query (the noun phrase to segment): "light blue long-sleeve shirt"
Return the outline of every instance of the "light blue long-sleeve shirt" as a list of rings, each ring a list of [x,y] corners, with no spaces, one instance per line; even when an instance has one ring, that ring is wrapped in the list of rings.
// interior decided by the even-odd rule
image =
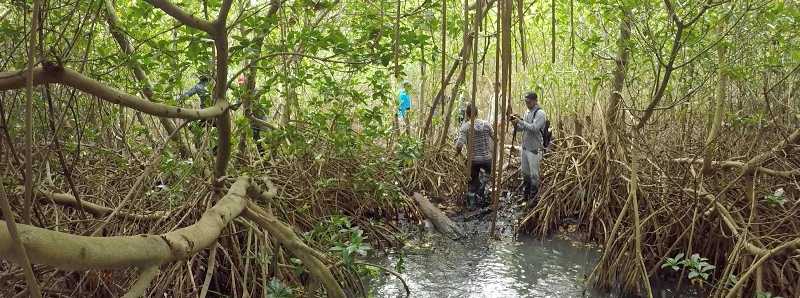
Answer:
[[[398,99],[399,101],[398,111],[398,115],[400,118],[404,118],[406,113],[411,107],[411,100],[410,96],[406,90],[405,89],[401,89],[399,93]]]
[[[522,120],[517,122],[516,128],[523,132],[522,141],[522,149],[527,151],[538,152],[538,150],[543,148],[543,137],[541,131],[545,124],[547,115],[544,110],[537,105],[527,111]]]

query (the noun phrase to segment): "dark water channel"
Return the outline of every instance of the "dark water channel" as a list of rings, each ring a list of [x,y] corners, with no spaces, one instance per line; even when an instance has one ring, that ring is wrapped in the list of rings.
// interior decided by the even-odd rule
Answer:
[[[498,223],[499,239],[490,239],[487,234],[490,217],[467,220],[456,218],[469,236],[459,241],[452,241],[430,231],[417,232],[402,251],[390,253],[377,257],[372,261],[394,269],[400,261],[403,268],[400,272],[411,288],[411,297],[627,297],[623,294],[597,291],[584,286],[584,281],[591,272],[601,253],[599,249],[557,236],[546,239],[537,239],[524,235],[514,239],[512,230],[515,213],[506,211],[500,213]],[[391,275],[382,275],[369,283],[372,297],[405,297],[405,290],[399,279]],[[667,284],[656,280],[654,287],[655,297],[699,297],[699,295],[685,291],[677,292],[663,285]]]

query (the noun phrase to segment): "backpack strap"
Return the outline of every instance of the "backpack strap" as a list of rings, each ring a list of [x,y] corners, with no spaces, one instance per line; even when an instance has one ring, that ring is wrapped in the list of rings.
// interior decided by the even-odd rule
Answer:
[[[537,107],[534,111],[533,116],[535,120],[536,113],[541,110],[543,110],[539,107]]]

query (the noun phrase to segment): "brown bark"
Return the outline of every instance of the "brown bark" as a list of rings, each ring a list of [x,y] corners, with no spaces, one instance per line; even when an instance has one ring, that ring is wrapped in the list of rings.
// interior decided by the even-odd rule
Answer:
[[[520,38],[520,45],[521,57],[523,66],[527,66],[528,58],[527,59],[526,40],[525,27],[524,0],[518,0],[517,5],[518,26]]]
[[[420,72],[421,76],[419,101],[419,110],[422,111],[424,106],[425,106],[427,81],[427,65],[425,53],[425,46],[423,43],[420,48],[422,58],[420,62]],[[418,129],[417,133],[421,138],[422,132],[421,130],[424,119],[424,113],[418,111]]]
[[[444,145],[448,138],[452,115],[455,104],[456,98],[458,98],[461,92],[460,88],[461,84],[465,81],[468,64],[472,50],[476,41],[472,35],[475,32],[469,32],[468,11],[467,3],[465,1],[463,9],[464,19],[463,26],[462,51],[459,74],[451,90],[451,94],[447,109],[445,111],[445,119],[438,143],[440,147]]]
[[[700,12],[688,21],[682,20],[675,11],[671,0],[664,0],[665,8],[670,18],[675,25],[675,33],[668,59],[665,65],[659,55],[659,63],[664,65],[664,73],[659,82],[656,86],[656,90],[650,102],[646,108],[642,117],[636,126],[636,130],[641,130],[647,123],[654,113],[657,107],[664,95],[672,74],[675,69],[681,67],[682,65],[675,66],[676,59],[683,45],[683,33],[701,18],[710,7],[709,2],[704,3],[701,7]]]
[[[201,19],[189,14],[179,7],[169,2],[169,0],[145,0],[145,1],[158,8],[187,26],[195,28],[210,34],[216,29],[213,23],[203,19]]]
[[[477,71],[478,40],[477,38],[480,32],[481,21],[475,16],[472,31],[476,36],[472,44],[473,45],[472,66],[472,79],[471,102],[471,106],[475,108],[475,117],[470,117],[470,125],[468,141],[468,160],[465,173],[470,173],[472,165],[472,157],[474,154],[474,135],[475,131],[474,127],[475,119],[477,116],[477,107],[476,103],[478,74]],[[483,1],[478,1],[478,6],[477,11],[482,11],[483,7],[482,8]],[[459,129],[457,128],[457,134]]]
[[[511,57],[513,49],[511,41],[512,23],[511,23],[513,7],[513,0],[501,0],[500,12],[501,12],[500,20],[501,38],[499,42],[501,51],[500,58],[501,72],[500,76],[501,82],[500,89],[502,93],[502,115],[500,128],[498,129],[499,141],[499,149],[495,151],[499,155],[497,167],[504,165],[504,154],[502,154],[502,149],[505,145],[505,138],[508,125],[508,121],[507,116],[509,107],[511,86]],[[492,219],[489,233],[494,237],[496,223],[498,204],[498,197],[494,195],[492,205]],[[498,180],[496,185],[502,185],[502,175],[498,175]]]
[[[229,108],[227,103],[219,103],[211,107],[202,109],[189,109],[151,102],[109,86],[70,69],[49,63],[45,63],[44,67],[34,67],[33,72],[33,85],[38,85],[50,83],[56,83],[75,88],[109,102],[121,105],[148,114],[161,117],[165,117],[189,119],[205,119],[217,117]],[[10,71],[8,72],[0,72],[0,91],[19,89],[23,88],[25,83],[24,77],[29,71]]]
[[[226,83],[228,72],[228,58],[227,19],[228,13],[232,5],[233,0],[225,0],[222,4],[218,17],[213,23],[214,30],[210,34],[215,43],[216,55],[216,79],[218,83],[214,87],[212,95],[215,102],[215,106],[229,106],[225,96],[228,86]],[[224,109],[215,121],[218,132],[218,140],[216,150],[216,158],[214,166],[214,181],[220,181],[220,178],[224,176],[230,159],[231,143],[231,125],[229,109]],[[218,187],[221,182],[216,183]]]
[[[555,2],[557,1],[553,0],[551,2],[551,63],[555,64],[556,60],[556,6]]]
[[[161,235],[116,236],[112,237],[90,237],[73,235],[26,225],[19,225],[20,234],[24,245],[28,250],[32,262],[67,270],[106,269],[119,269],[131,266],[145,268],[189,257],[214,242],[224,227],[244,210],[247,202],[246,189],[250,182],[248,178],[240,178],[217,204],[206,211],[195,224]],[[0,225],[0,256],[18,263],[19,257],[12,251],[4,220]]]
[[[631,18],[630,11],[626,10],[620,23],[620,34],[617,43],[617,56],[615,60],[616,66],[613,72],[613,78],[611,92],[609,96],[609,101],[605,112],[607,129],[610,130],[617,126],[617,119],[622,101],[622,91],[626,74],[630,51],[628,45],[630,38],[630,34]]]
[[[449,81],[456,69],[459,61],[457,59],[453,64],[446,76],[445,74],[447,53],[447,1],[443,0],[441,11],[442,17],[440,25],[441,27],[441,72],[440,88],[433,100],[425,124],[422,135],[423,143],[427,143],[427,139],[430,129],[432,123],[432,119],[438,103],[441,102],[445,102],[443,96]],[[462,51],[464,50],[462,46]]]

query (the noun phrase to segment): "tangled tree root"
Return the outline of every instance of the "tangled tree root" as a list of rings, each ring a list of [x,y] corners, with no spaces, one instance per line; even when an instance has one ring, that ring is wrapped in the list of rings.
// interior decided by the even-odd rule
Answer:
[[[74,235],[26,225],[18,225],[20,240],[26,249],[32,263],[50,266],[65,270],[96,270],[135,267],[141,270],[139,280],[130,288],[126,297],[141,296],[164,264],[188,259],[216,241],[232,220],[241,215],[257,224],[261,228],[275,236],[278,242],[303,261],[315,279],[322,283],[329,296],[334,297],[345,297],[344,292],[323,260],[322,254],[304,244],[289,226],[276,219],[270,214],[248,199],[251,195],[261,199],[269,198],[270,194],[262,192],[258,186],[251,183],[250,178],[242,177],[233,184],[226,195],[204,213],[196,223],[174,231],[159,235],[149,235],[106,237],[91,237]],[[16,262],[22,261],[13,248],[10,236],[3,220],[0,224],[0,256]]]
[[[602,141],[594,142],[577,135],[557,140],[557,148],[543,161],[544,183],[539,204],[522,220],[522,230],[545,236],[553,232],[564,217],[577,217],[588,240],[604,243],[604,254],[594,271],[591,281],[594,285],[605,289],[620,284],[626,291],[643,293],[642,280],[660,272],[662,277],[683,279],[687,276],[659,270],[666,258],[682,253],[688,256],[695,253],[707,258],[717,267],[705,282],[709,295],[717,297],[732,297],[744,291],[745,296],[767,291],[787,297],[793,297],[800,293],[800,262],[800,229],[796,220],[800,214],[798,171],[800,167],[800,130],[776,131],[777,141],[768,147],[747,148],[721,145],[729,156],[753,156],[748,160],[712,161],[710,174],[698,171],[704,160],[681,150],[693,148],[691,144],[663,149],[657,139],[681,139],[674,136],[650,136],[636,139],[629,151],[610,147]],[[785,205],[770,204],[765,198],[780,188],[785,190]],[[647,270],[631,270],[631,258],[640,254]],[[629,202],[632,181],[637,181],[638,208]],[[629,161],[635,161],[639,168],[633,173]],[[632,210],[639,213],[638,225],[631,215]],[[642,248],[638,246],[637,235],[641,235]],[[738,277],[732,284],[730,274]],[[749,152],[736,152],[742,148]],[[762,134],[758,139],[767,140]]]

